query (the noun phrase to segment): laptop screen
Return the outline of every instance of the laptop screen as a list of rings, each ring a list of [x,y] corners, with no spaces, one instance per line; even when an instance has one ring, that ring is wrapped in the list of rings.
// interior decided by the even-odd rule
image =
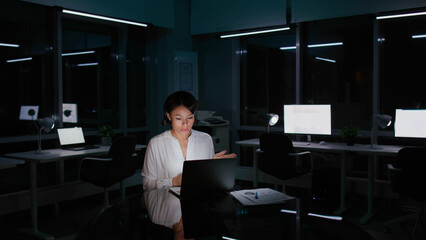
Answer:
[[[80,144],[85,143],[85,141],[82,129],[81,127],[75,127],[71,128],[61,128],[57,129],[60,143],[61,146],[68,145],[76,144]]]
[[[184,162],[181,187],[178,193],[175,188],[169,189],[174,193],[180,197],[180,199],[184,199],[200,197],[222,195],[227,192],[233,190],[235,182],[235,174],[238,158],[225,158],[221,159],[191,160]]]

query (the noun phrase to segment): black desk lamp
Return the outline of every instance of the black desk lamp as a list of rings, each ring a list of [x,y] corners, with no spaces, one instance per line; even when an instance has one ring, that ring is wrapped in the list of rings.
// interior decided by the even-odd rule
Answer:
[[[267,131],[269,134],[269,126],[273,126],[278,122],[279,118],[279,116],[277,114],[273,113],[267,113],[266,115],[268,119]]]
[[[392,121],[392,117],[388,115],[374,115],[373,117],[371,133],[371,140],[370,148],[373,149],[379,149],[376,145],[375,147],[376,143],[374,137],[374,129],[376,125],[376,124],[382,129],[383,129],[391,125]],[[374,121],[375,120],[377,121]]]
[[[55,126],[54,121],[53,119],[49,117],[46,117],[42,119],[38,119],[37,121],[39,125],[38,144],[38,148],[36,151],[37,154],[41,154],[41,133],[43,129],[46,132],[50,132],[54,127]]]

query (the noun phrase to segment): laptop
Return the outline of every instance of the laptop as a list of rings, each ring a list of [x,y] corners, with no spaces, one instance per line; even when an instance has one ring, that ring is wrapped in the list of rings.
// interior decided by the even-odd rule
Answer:
[[[85,143],[84,135],[81,127],[75,127],[71,128],[58,128],[57,130],[59,138],[59,141],[62,149],[67,150],[71,150],[76,151],[88,149],[98,148],[98,146],[90,145]]]
[[[170,188],[170,192],[182,200],[185,199],[192,199],[204,197],[213,197],[226,195],[228,192],[232,191],[235,183],[235,175],[238,158],[224,158],[220,159],[190,160],[184,162],[182,176],[182,180],[181,187],[174,187]]]

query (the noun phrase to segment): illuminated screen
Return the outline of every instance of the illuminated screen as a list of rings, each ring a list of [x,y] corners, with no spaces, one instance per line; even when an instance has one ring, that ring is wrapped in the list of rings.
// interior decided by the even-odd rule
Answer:
[[[57,130],[59,138],[60,144],[61,146],[73,144],[80,144],[85,143],[84,135],[81,127],[75,127],[73,128],[58,128]]]
[[[396,109],[395,114],[395,124],[394,122],[395,137],[401,137],[422,138],[426,138],[426,109]]]
[[[309,104],[303,105],[284,105],[284,133],[295,134],[301,134],[324,135],[331,135],[331,105],[319,105]]]

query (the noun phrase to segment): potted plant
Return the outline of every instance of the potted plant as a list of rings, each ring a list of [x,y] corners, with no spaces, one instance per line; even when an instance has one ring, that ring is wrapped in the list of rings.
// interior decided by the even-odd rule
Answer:
[[[102,137],[101,138],[101,144],[105,146],[107,146],[111,145],[112,139],[112,138],[114,135],[115,134],[111,125],[100,125],[98,131],[98,136]]]
[[[346,126],[341,130],[340,135],[342,136],[344,143],[345,141],[348,146],[354,145],[356,136],[357,138],[358,132],[358,127],[357,127],[353,125],[347,125],[349,126]]]

